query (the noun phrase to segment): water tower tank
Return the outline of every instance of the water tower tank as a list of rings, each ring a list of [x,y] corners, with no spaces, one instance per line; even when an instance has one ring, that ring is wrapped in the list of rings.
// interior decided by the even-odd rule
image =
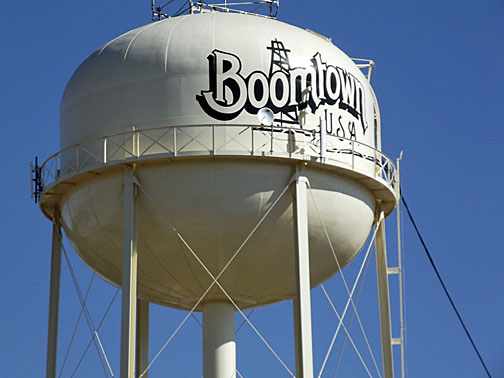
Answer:
[[[374,220],[376,201],[380,199],[385,212],[390,212],[395,204],[393,165],[376,147],[376,102],[367,78],[347,55],[321,36],[275,20],[241,14],[209,13],[182,16],[155,22],[123,34],[98,49],[81,64],[68,83],[61,104],[61,150],[43,166],[44,187],[40,205],[49,218],[54,204],[60,207],[62,225],[76,252],[89,267],[115,285],[121,286],[123,166],[131,166],[138,181],[138,296],[148,301],[176,308],[191,309],[212,281],[178,236],[182,237],[214,275],[218,274],[277,200],[276,204],[218,280],[242,309],[293,298],[295,291],[294,273],[293,208],[288,186],[297,171],[309,178],[308,208],[311,286],[315,286],[331,277],[354,258],[366,241]],[[256,115],[261,108],[270,108],[274,114],[273,125],[262,124]],[[221,290],[214,286],[203,302],[224,300]]]

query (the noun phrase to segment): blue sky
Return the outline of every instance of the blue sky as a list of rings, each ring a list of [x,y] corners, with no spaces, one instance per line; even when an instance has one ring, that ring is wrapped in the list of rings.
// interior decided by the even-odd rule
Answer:
[[[502,62],[504,58],[504,3],[500,1],[469,1],[369,2],[282,1],[278,19],[331,37],[334,43],[352,57],[372,58],[376,63],[372,83],[378,97],[382,116],[384,152],[394,160],[403,149],[402,182],[404,194],[441,273],[494,378],[504,375],[503,349],[504,285],[503,181],[502,150],[504,115]],[[0,229],[2,237],[2,280],[0,321],[2,328],[0,351],[3,376],[36,377],[45,375],[51,224],[29,199],[28,163],[36,155],[43,159],[59,150],[59,103],[66,83],[79,64],[99,46],[130,29],[151,22],[148,0],[107,1],[92,0],[69,2],[1,2],[2,56],[0,60],[3,105],[0,113],[1,149],[4,156]],[[444,296],[408,220],[404,218],[408,377],[484,377],[484,372]],[[151,376],[201,377],[201,329],[192,318],[154,364]],[[286,303],[253,312],[252,319],[293,370],[291,303]],[[244,377],[277,377],[288,376],[246,325],[238,335],[238,366]],[[319,289],[313,290],[314,304],[315,364],[319,367],[337,322]],[[78,303],[67,268],[63,265],[61,309],[60,364],[79,311]],[[373,346],[379,348],[374,267],[371,263],[358,307]],[[182,311],[152,308],[151,353],[155,354],[184,315]],[[103,337],[116,376],[118,371],[119,304],[117,300],[104,324]],[[116,289],[96,279],[89,310],[96,324]],[[63,377],[69,376],[88,340],[88,331],[82,322]],[[347,346],[339,376],[367,376],[352,350]],[[94,350],[90,350],[75,377],[104,376]],[[82,287],[86,288],[92,274],[70,253]],[[393,216],[388,225],[389,254],[396,254]],[[337,277],[327,285],[344,306],[340,281]],[[337,357],[333,357],[327,376],[333,376]],[[348,278],[357,270],[358,260],[348,268]]]

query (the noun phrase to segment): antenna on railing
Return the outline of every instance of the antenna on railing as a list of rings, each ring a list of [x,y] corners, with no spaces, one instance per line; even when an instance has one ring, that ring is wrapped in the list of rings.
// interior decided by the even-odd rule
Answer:
[[[41,172],[41,168],[38,164],[38,157],[35,157],[35,162],[30,162],[30,175],[31,193],[31,197],[37,204],[43,190],[42,176]]]
[[[155,0],[151,0],[152,21],[157,21],[185,14],[216,12],[234,13],[254,15],[275,19],[278,12],[280,0],[250,0],[252,1],[237,0],[230,2],[226,0],[221,0],[221,2],[184,0],[169,0],[163,4],[157,5]]]

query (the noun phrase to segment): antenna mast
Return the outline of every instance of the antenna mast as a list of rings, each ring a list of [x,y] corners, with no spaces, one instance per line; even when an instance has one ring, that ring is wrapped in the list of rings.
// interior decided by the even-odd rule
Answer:
[[[203,13],[212,12],[222,12],[255,15],[273,19],[276,19],[279,7],[280,0],[254,0],[250,1],[236,0],[230,2],[226,0],[219,2],[186,0],[182,1],[178,0],[170,0],[162,4],[157,5],[155,0],[151,0],[152,20],[157,21],[168,18],[174,17],[185,14]]]

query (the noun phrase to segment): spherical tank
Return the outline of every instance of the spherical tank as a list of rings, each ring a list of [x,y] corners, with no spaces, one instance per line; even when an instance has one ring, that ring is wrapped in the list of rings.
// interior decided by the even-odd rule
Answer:
[[[139,183],[136,195],[138,207],[138,295],[152,302],[177,308],[191,308],[213,281],[195,256],[216,276],[235,253],[239,252],[219,279],[220,284],[242,308],[253,307],[292,298],[295,293],[294,236],[292,194],[289,185],[296,174],[304,174],[309,180],[308,209],[311,285],[316,286],[336,273],[353,259],[365,243],[373,224],[376,201],[384,191],[390,197],[391,190],[376,177],[376,158],[352,152],[356,144],[372,151],[375,144],[375,100],[367,79],[352,61],[328,40],[318,35],[278,21],[255,16],[219,13],[180,16],[156,22],[125,33],[101,47],[82,63],[69,81],[61,103],[61,167],[58,173],[67,186],[60,186],[58,199],[63,227],[72,245],[85,263],[108,281],[120,286],[121,276],[124,165],[131,166]],[[353,160],[347,167],[335,157],[333,165],[310,157],[309,143],[318,138],[321,118],[327,120],[327,134],[348,147],[328,149],[328,160],[333,154]],[[257,116],[258,110],[265,107],[272,109],[275,116],[274,126],[261,126]],[[202,302],[226,299],[220,289],[215,285]],[[85,165],[95,158],[101,161],[99,166]],[[284,148],[285,155],[271,153],[277,148]]]

